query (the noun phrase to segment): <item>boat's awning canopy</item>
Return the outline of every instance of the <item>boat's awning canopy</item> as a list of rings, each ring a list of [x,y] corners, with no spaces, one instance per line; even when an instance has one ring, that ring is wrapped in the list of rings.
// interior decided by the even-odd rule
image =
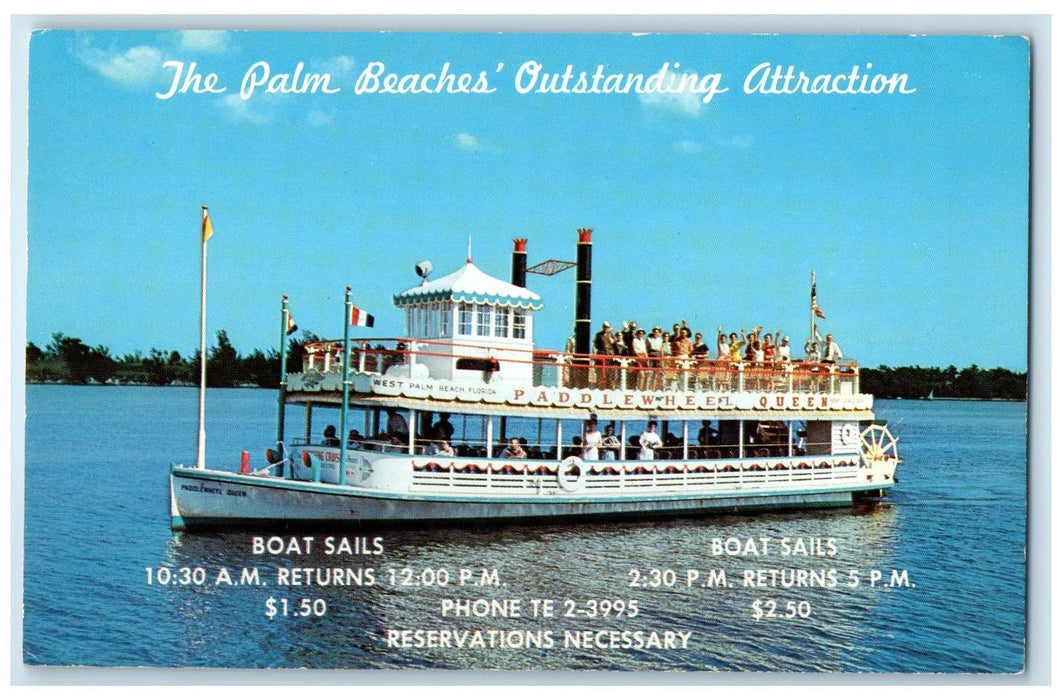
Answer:
[[[464,402],[360,394],[351,396],[350,405],[361,408],[429,411],[454,415],[497,415],[555,419],[588,419],[593,413],[599,421],[622,421],[654,419],[659,420],[742,420],[816,421],[847,420],[869,421],[875,418],[872,410],[785,410],[691,409],[613,410],[579,407],[541,407],[532,405],[516,406],[484,402],[474,406]],[[286,402],[294,404],[310,403],[314,406],[338,409],[342,402],[339,393],[293,392],[286,395]]]
[[[470,303],[537,310],[542,308],[540,297],[528,289],[511,284],[487,275],[469,261],[460,269],[436,280],[428,281],[395,295],[394,304],[399,307],[418,306],[427,303],[443,301]]]

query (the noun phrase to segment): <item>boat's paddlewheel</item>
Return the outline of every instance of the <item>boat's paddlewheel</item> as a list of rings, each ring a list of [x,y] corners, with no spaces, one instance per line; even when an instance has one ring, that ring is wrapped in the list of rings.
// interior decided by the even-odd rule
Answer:
[[[899,461],[897,449],[897,440],[891,433],[885,425],[872,424],[862,432],[860,437],[861,451],[861,456],[864,468],[870,468],[875,461]]]

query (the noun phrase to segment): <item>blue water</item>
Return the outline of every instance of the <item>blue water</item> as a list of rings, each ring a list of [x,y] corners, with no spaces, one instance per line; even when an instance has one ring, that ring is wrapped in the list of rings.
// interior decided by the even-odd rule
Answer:
[[[560,525],[391,532],[347,529],[316,534],[311,553],[255,554],[251,537],[286,535],[278,532],[175,534],[168,529],[168,463],[195,461],[196,391],[176,388],[29,386],[26,425],[23,660],[26,664],[143,667],[514,669],[1016,673],[1025,665],[1026,404],[989,402],[878,402],[876,412],[898,427],[904,461],[886,503],[870,509],[714,517],[653,522]],[[256,464],[276,431],[276,394],[259,390],[220,390],[207,393],[208,463],[236,470],[241,449],[249,449]],[[566,648],[564,630],[623,633],[680,632],[689,636],[686,648]],[[533,647],[388,648],[387,630],[459,630]],[[372,572],[373,586],[277,585],[277,569],[336,567]],[[835,586],[753,588],[743,585],[744,570],[834,571]],[[520,600],[521,617],[442,617],[443,599]],[[329,555],[323,551],[324,537],[383,537],[380,555]],[[566,599],[585,614],[593,601],[638,608],[635,617],[564,617]],[[237,579],[242,567],[257,567],[265,586],[214,585],[222,566]],[[833,542],[834,552],[782,555],[780,539]],[[687,586],[686,572],[722,569],[731,588]],[[729,538],[743,546],[769,538],[766,552],[713,555],[712,542]],[[460,570],[497,572],[499,586],[458,586]],[[178,577],[183,568],[208,575],[204,584],[157,583],[159,569]],[[555,618],[532,617],[532,600],[556,600]],[[268,599],[288,601],[289,616],[268,617]],[[288,408],[289,433],[302,431],[303,410]],[[293,617],[303,598],[323,614]],[[756,620],[757,600],[761,611],[773,603],[777,615]],[[883,572],[883,580],[869,585],[871,571]],[[407,571],[419,585],[403,585]],[[847,586],[852,569],[861,583]]]

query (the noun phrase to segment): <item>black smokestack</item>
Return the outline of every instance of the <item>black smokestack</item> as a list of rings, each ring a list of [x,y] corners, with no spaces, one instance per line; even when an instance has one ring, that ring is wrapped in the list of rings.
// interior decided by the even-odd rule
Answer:
[[[591,237],[592,229],[585,228],[576,230],[579,237],[577,245],[575,332],[575,339],[576,353],[583,354],[591,354],[591,258],[592,248]]]
[[[527,258],[526,247],[527,239],[518,238],[513,240],[514,244],[514,249],[512,255],[512,268],[511,281],[513,285],[520,287],[526,287],[526,269]]]

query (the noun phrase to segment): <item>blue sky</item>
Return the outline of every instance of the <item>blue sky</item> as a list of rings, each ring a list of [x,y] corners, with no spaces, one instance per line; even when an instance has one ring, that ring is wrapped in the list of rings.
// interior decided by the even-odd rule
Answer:
[[[470,235],[476,265],[507,280],[513,237],[528,237],[529,262],[574,258],[577,227],[594,228],[593,320],[665,326],[684,318],[696,329],[779,328],[801,343],[807,334],[810,274],[815,269],[826,331],[863,364],[1026,368],[1029,162],[1029,48],[1020,37],[866,36],[49,31],[33,36],[30,47],[27,339],[43,347],[59,331],[120,354],[157,348],[191,354],[198,343],[200,205],[209,204],[215,232],[209,251],[208,334],[223,328],[241,352],[277,346],[279,298],[287,292],[299,327],[326,337],[341,337],[343,287],[353,285],[354,301],[377,317],[376,337],[403,332],[391,295],[417,283],[413,265],[428,257],[440,277],[464,263]],[[515,75],[530,60],[549,72],[655,73],[717,75],[721,91],[708,102],[695,94],[519,94]],[[746,76],[762,63],[818,75],[906,74],[910,94],[765,94],[745,91]],[[485,73],[490,94],[356,94],[358,79],[373,61],[398,74]],[[538,346],[561,347],[573,324],[574,271],[549,278],[530,275],[529,284],[544,300],[535,331]],[[240,94],[241,81],[254,64],[264,61],[277,74],[328,74],[334,94]],[[160,100],[174,79],[166,61],[195,62],[201,75],[215,73],[224,93],[182,93]]]

